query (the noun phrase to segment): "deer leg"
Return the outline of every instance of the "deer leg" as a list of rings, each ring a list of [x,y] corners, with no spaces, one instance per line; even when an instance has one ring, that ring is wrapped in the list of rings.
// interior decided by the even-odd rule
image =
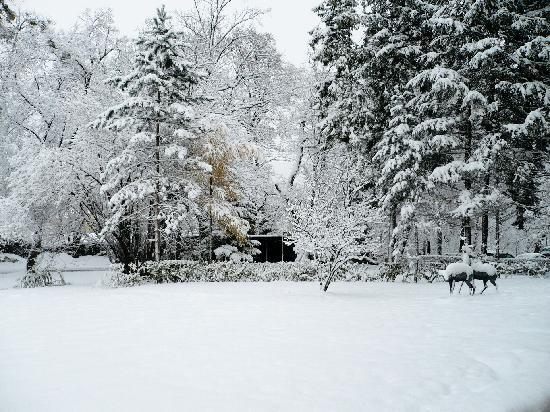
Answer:
[[[487,280],[483,280],[484,287],[480,293],[480,294],[484,294],[483,293],[487,288],[488,287],[487,284]]]
[[[475,294],[475,286],[473,285],[472,284],[469,280],[467,280],[465,281],[470,290],[470,294],[473,295]]]
[[[463,280],[459,289],[459,295],[461,292],[461,290],[464,283],[464,282]]]
[[[490,279],[490,282],[494,285],[497,290],[498,290],[498,287],[496,283],[495,279]]]

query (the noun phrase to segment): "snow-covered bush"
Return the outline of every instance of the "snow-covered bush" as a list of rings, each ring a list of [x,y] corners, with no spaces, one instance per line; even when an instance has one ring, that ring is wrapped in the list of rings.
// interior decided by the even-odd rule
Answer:
[[[538,277],[543,277],[550,272],[550,259],[536,259],[532,260],[520,259],[502,259],[497,261],[492,258],[484,258],[490,263],[483,263],[480,261],[474,261],[471,266],[473,270],[485,272],[491,275],[496,273],[498,276],[505,277],[516,275],[524,275]],[[457,259],[457,256],[435,255],[429,255],[425,256],[417,256],[409,259],[409,271],[417,274],[419,278],[428,278],[432,281],[439,280],[443,280],[442,276],[437,276],[443,268]],[[463,263],[459,262],[458,265],[453,265],[451,272],[455,269],[464,269]],[[382,272],[385,273],[383,267]],[[447,275],[448,271],[444,273]]]
[[[406,271],[402,264],[398,263],[387,263],[382,265],[380,272],[380,275],[382,279],[389,282],[390,281],[394,282],[399,275],[405,275]]]
[[[242,251],[235,246],[226,244],[219,247],[214,250],[214,254],[217,261],[228,261],[237,263],[242,262],[253,262],[253,256],[261,252],[253,246],[246,248]],[[260,242],[255,241],[251,241],[256,244]]]
[[[26,256],[31,246],[26,242],[22,240],[18,239],[9,239],[3,238],[0,234],[0,253],[7,253],[14,254],[20,256]]]
[[[14,263],[18,262],[18,260],[12,257],[6,255],[0,254],[0,263]]]
[[[520,259],[504,259],[494,263],[498,274],[502,277],[507,277],[515,275],[524,275],[536,277],[544,277],[548,273],[550,273],[550,259],[536,259],[532,260]]]
[[[39,287],[58,286],[62,286],[67,285],[61,273],[59,272],[56,273],[49,270],[48,268],[44,270],[40,270],[28,272],[19,279],[17,280],[16,287],[19,288],[34,288]]]
[[[276,281],[280,280],[293,281],[304,281],[317,280],[316,268],[312,265],[289,263],[252,263],[218,262],[210,264],[206,264],[196,261],[163,261],[159,262],[147,262],[139,267],[130,268],[134,271],[129,274],[123,274],[121,270],[109,275],[109,281],[104,283],[108,286],[131,286],[141,283],[171,283],[194,282],[235,282]]]
[[[127,287],[150,283],[156,284],[161,283],[212,282],[258,282],[289,281],[298,282],[319,281],[325,277],[329,268],[324,265],[319,265],[308,262],[251,263],[219,262],[207,264],[196,261],[162,261],[158,263],[150,261],[143,264],[138,267],[134,266],[130,267],[130,273],[124,273],[122,265],[116,266],[114,271],[107,274],[101,283],[107,287]],[[360,264],[351,264],[346,266],[336,275],[334,280],[341,281],[371,281],[381,279],[378,270],[372,270],[372,266]]]
[[[136,286],[141,284],[146,283],[142,277],[136,272],[125,273],[124,268],[122,264],[117,264],[119,265],[114,265],[114,270],[106,273],[103,277],[99,283],[100,286],[111,288]]]
[[[20,288],[29,288],[55,286],[62,286],[66,285],[65,279],[60,271],[55,269],[55,255],[47,253],[40,254],[35,251],[28,256],[26,272],[22,277],[17,280],[15,287]]]

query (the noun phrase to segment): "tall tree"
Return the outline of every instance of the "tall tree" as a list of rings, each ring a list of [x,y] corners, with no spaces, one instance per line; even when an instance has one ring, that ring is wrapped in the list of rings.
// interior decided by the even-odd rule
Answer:
[[[161,257],[161,232],[163,223],[168,231],[173,230],[187,220],[192,220],[198,212],[196,200],[201,190],[192,172],[202,166],[193,146],[201,132],[201,126],[193,109],[202,99],[194,94],[194,89],[202,76],[181,56],[181,40],[171,27],[167,13],[162,6],[136,42],[137,51],[132,72],[127,75],[113,79],[112,83],[129,96],[126,100],[103,113],[93,125],[118,132],[128,130],[134,133],[126,139],[124,150],[109,163],[106,172],[108,178],[102,190],[116,192],[110,199],[115,212],[110,222],[111,227],[123,220],[132,206],[149,202],[152,210],[151,218],[154,226],[154,257],[157,262]]]
[[[363,108],[365,121],[365,139],[367,151],[374,148],[374,159],[380,168],[377,184],[381,207],[390,217],[390,229],[389,260],[395,252],[402,251],[406,244],[412,220],[414,216],[412,203],[418,201],[418,192],[421,181],[418,171],[420,156],[417,143],[411,135],[411,119],[406,107],[406,102],[411,96],[406,87],[407,82],[423,68],[426,62],[422,58],[430,39],[429,32],[424,26],[436,7],[427,2],[413,0],[391,1],[367,1],[364,6],[365,10],[363,22],[365,32],[361,50],[360,83],[366,91],[367,101]]]
[[[251,231],[258,233],[266,233],[278,230],[279,223],[274,214],[282,215],[284,211],[281,193],[276,189],[272,164],[286,155],[289,146],[293,145],[293,139],[300,134],[299,110],[295,109],[309,96],[304,91],[306,74],[285,62],[276,47],[272,34],[259,32],[253,25],[265,12],[253,8],[237,9],[233,0],[216,1],[210,0],[197,0],[189,11],[181,13],[178,20],[186,37],[185,53],[188,58],[204,70],[206,75],[200,85],[201,91],[210,98],[201,106],[204,112],[213,113],[219,121],[225,123],[227,142],[231,147],[247,147],[247,151],[255,153],[246,161],[238,161],[240,187],[242,191],[237,203],[250,223]]]
[[[326,71],[326,75],[317,86],[317,101],[314,108],[320,120],[318,127],[325,138],[328,142],[336,140],[348,141],[356,139],[355,118],[361,111],[357,110],[362,90],[355,88],[354,77],[354,70],[356,66],[357,46],[354,41],[353,35],[359,24],[359,19],[356,0],[326,0],[313,10],[321,19],[321,26],[312,32],[311,45],[314,51],[313,60],[317,63]],[[357,91],[359,96],[354,95]]]
[[[544,1],[532,1],[516,2],[508,1],[496,14],[499,33],[507,59],[502,66],[506,76],[500,77],[495,87],[498,105],[498,115],[502,122],[502,136],[506,143],[505,152],[502,157],[506,166],[502,170],[508,196],[516,206],[516,219],[514,223],[519,229],[523,229],[527,209],[537,215],[540,198],[539,189],[545,176],[545,165],[549,164],[550,127],[550,10]]]
[[[548,32],[548,24],[544,17],[544,12],[536,2],[522,4],[511,1],[496,2],[491,0],[477,1],[454,1],[446,3],[435,13],[430,22],[435,37],[430,52],[434,59],[435,67],[451,68],[464,79],[464,84],[468,89],[468,103],[462,106],[466,111],[462,129],[464,159],[470,158],[473,163],[478,162],[479,167],[469,167],[461,173],[465,191],[460,196],[461,207],[456,210],[464,216],[463,229],[467,242],[471,243],[471,219],[475,216],[482,216],[482,231],[481,252],[487,252],[489,211],[495,209],[495,200],[507,195],[517,206],[518,213],[517,226],[523,228],[523,213],[526,208],[536,208],[538,181],[544,168],[544,154],[548,145],[547,109],[548,83],[548,65],[543,63],[548,57],[544,55],[544,34]],[[537,51],[522,59],[522,51],[531,50],[534,44]],[[476,100],[477,110],[472,104]]]

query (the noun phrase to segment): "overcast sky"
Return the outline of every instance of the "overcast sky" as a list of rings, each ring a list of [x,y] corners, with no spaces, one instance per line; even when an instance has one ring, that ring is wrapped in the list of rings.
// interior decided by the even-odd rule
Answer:
[[[270,13],[263,17],[260,30],[272,33],[276,39],[279,50],[288,61],[297,65],[305,64],[308,59],[308,32],[317,24],[318,20],[312,10],[322,0],[233,0],[236,8],[246,6],[264,9],[271,9]],[[50,18],[61,28],[68,28],[76,21],[76,17],[87,8],[112,8],[118,29],[123,33],[131,36],[137,33],[136,29],[144,24],[145,19],[152,16],[156,7],[164,3],[169,10],[177,9],[181,10],[188,9],[194,0],[152,0],[147,1],[123,0],[20,0],[23,9],[35,11]]]

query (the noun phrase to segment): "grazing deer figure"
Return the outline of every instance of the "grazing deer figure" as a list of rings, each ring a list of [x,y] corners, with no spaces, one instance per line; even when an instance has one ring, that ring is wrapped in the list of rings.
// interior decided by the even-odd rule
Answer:
[[[473,278],[476,280],[482,280],[484,284],[484,287],[480,294],[482,294],[488,287],[486,282],[491,282],[495,287],[498,291],[498,287],[496,283],[497,273],[496,268],[490,264],[478,262],[473,262],[471,266],[473,270]]]

